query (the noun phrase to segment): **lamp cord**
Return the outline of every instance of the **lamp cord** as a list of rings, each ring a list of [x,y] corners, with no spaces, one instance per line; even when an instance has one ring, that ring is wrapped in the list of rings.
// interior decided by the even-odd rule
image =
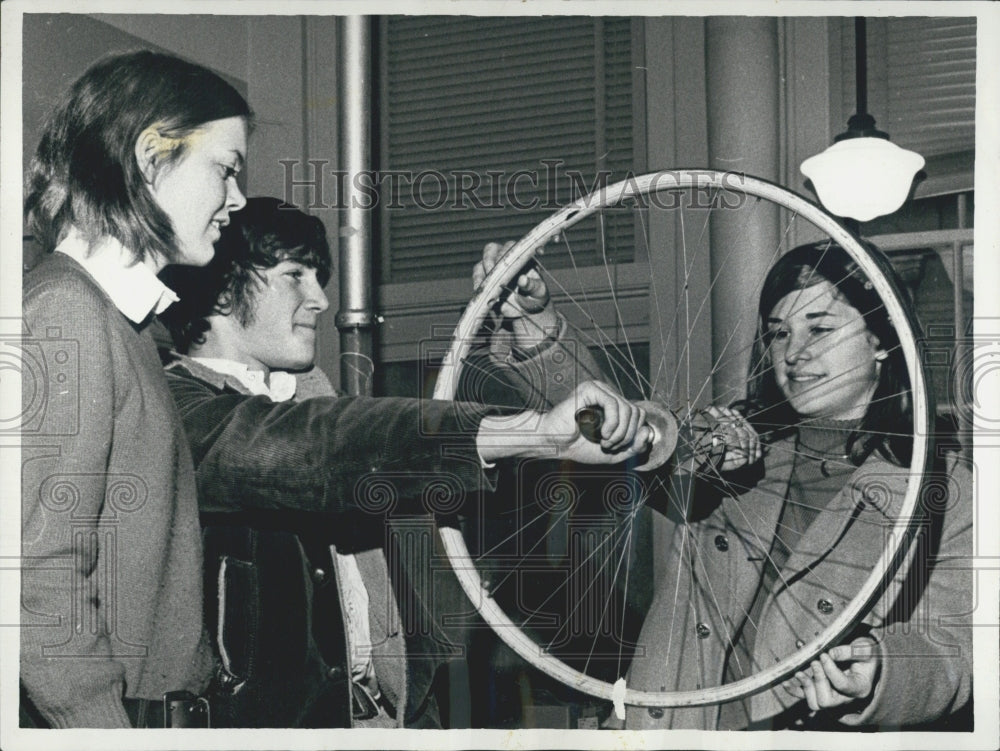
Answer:
[[[861,115],[867,114],[867,46],[866,21],[865,17],[857,16],[855,20],[856,95],[856,114]]]

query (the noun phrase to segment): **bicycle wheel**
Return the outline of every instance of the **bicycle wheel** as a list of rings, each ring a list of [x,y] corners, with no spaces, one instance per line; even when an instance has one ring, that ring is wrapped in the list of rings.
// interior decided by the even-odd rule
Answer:
[[[656,500],[668,508],[694,471],[690,462],[674,461],[671,477],[650,480],[621,469],[617,473],[597,472],[605,516],[563,545],[563,582],[553,579],[537,549],[556,533],[566,540],[583,527],[566,528],[579,513],[580,490],[564,481],[569,471],[590,482],[596,473],[563,467],[533,475],[529,486],[514,484],[518,497],[501,541],[487,530],[441,529],[445,550],[467,596],[501,640],[532,665],[576,690],[619,703],[651,707],[702,706],[744,697],[778,683],[849,633],[877,600],[898,585],[917,548],[911,542],[921,517],[920,490],[931,459],[930,426],[934,415],[918,348],[917,327],[882,254],[870,250],[818,206],[779,186],[752,177],[705,170],[676,170],[647,174],[605,188],[565,206],[526,234],[500,259],[461,318],[436,383],[435,398],[455,399],[472,350],[504,290],[530,264],[542,271],[559,310],[580,330],[580,337],[604,363],[605,375],[629,396],[667,404],[676,417],[680,431],[697,431],[706,404],[727,404],[742,396],[717,375],[745,361],[752,342],[730,340],[706,357],[695,354],[710,336],[711,292],[721,266],[740,263],[739,249],[710,246],[712,212],[725,211],[728,223],[753,222],[763,209],[777,208],[779,239],[768,252],[774,259],[792,247],[794,238],[827,239],[844,248],[875,288],[898,335],[909,378],[913,412],[912,459],[906,473],[905,496],[885,528],[884,546],[866,563],[863,583],[850,593],[839,593],[843,605],[819,627],[799,636],[794,647],[768,664],[745,665],[734,675],[699,675],[687,685],[658,691],[637,690],[622,683],[628,661],[643,653],[634,621],[644,615],[630,605],[629,588],[635,589],[636,533],[644,504]],[[651,281],[660,278],[656,232],[667,226],[680,272],[706,281],[697,300],[687,276],[672,285],[680,292],[666,301]],[[734,625],[749,613],[724,613],[727,593],[716,592],[718,629],[698,623],[698,637],[732,647]],[[691,554],[682,570],[661,572],[655,588],[687,591],[706,562]],[[755,321],[757,296],[767,268],[740,268],[745,278],[745,317]],[[773,526],[749,532],[766,541],[777,534]],[[534,528],[529,544],[502,545]],[[667,625],[662,638],[681,628],[693,628],[693,615],[689,624]],[[686,510],[679,525],[682,539],[688,522]],[[505,551],[500,564],[491,552],[500,547]]]

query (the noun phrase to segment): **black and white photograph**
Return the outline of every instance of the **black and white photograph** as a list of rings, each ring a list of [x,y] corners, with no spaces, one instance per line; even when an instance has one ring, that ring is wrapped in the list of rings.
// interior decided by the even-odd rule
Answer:
[[[2,199],[0,203],[0,749],[802,749],[994,749],[1000,746],[1000,261],[1000,6],[990,2],[469,0],[78,2],[6,0],[2,11]]]

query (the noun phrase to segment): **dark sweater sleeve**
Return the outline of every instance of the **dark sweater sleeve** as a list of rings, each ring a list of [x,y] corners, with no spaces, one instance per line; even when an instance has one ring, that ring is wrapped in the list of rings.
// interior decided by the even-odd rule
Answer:
[[[354,509],[376,513],[391,499],[399,510],[425,511],[421,503],[425,491],[465,495],[481,490],[487,481],[476,446],[476,435],[482,418],[496,409],[458,402],[379,397],[321,397],[295,402],[275,402],[267,397],[221,392],[178,368],[166,371],[168,382],[188,435],[197,472],[201,510],[289,509],[338,513]]]

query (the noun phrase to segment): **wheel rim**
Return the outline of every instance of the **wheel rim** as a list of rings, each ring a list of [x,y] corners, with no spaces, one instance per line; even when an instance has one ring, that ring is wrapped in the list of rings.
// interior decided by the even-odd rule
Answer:
[[[461,317],[436,383],[434,398],[455,399],[464,362],[480,328],[505,286],[528,264],[537,261],[536,249],[609,206],[652,193],[696,189],[737,190],[750,197],[775,204],[797,221],[807,222],[847,251],[879,292],[899,337],[913,393],[913,456],[907,478],[907,489],[886,545],[857,594],[826,628],[776,663],[733,682],[693,690],[645,691],[628,688],[623,696],[626,703],[638,706],[677,707],[713,704],[749,695],[780,682],[844,636],[870,607],[873,601],[899,580],[909,564],[915,547],[908,543],[921,515],[918,502],[923,478],[932,454],[929,437],[933,412],[921,362],[915,323],[892,279],[885,274],[883,258],[870,252],[833,218],[811,202],[776,185],[746,175],[732,182],[730,174],[705,170],[678,170],[652,173],[613,185],[564,207],[532,229],[501,258]],[[441,536],[448,558],[466,595],[499,638],[530,664],[570,687],[604,699],[622,698],[612,683],[587,674],[566,663],[525,633],[523,625],[511,618],[497,602],[480,575],[461,531],[442,527]]]

